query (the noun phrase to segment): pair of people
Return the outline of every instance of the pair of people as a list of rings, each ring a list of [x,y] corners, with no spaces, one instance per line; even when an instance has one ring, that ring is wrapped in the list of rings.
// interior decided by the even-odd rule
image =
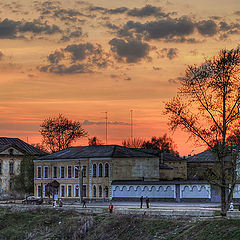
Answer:
[[[150,206],[150,200],[146,195],[145,203],[146,201],[146,207],[149,208]],[[140,198],[140,208],[144,207],[143,206],[143,201],[144,199],[142,195]]]

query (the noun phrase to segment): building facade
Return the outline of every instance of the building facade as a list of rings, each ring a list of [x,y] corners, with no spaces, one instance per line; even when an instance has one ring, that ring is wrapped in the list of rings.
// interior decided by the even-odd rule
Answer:
[[[131,149],[115,145],[109,145],[105,146],[72,147],[38,159],[34,160],[35,172],[34,183],[35,195],[46,197],[48,196],[47,185],[56,180],[59,184],[57,191],[59,197],[63,199],[79,199],[80,191],[79,165],[82,172],[82,181],[83,197],[87,199],[96,200],[108,200],[112,198],[112,182],[117,180],[142,181],[155,181],[159,180],[159,158],[153,155],[141,152]]]
[[[0,137],[0,191],[3,192],[8,192],[12,190],[13,184],[13,179],[15,175],[19,174],[20,166],[20,164],[25,155],[36,156],[40,156],[44,154],[43,152],[32,146],[17,138],[12,138]]]

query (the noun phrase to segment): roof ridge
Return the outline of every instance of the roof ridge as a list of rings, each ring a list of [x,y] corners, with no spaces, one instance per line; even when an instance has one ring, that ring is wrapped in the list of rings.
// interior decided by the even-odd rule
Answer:
[[[112,156],[113,158],[117,147],[117,145],[113,145],[113,149]]]

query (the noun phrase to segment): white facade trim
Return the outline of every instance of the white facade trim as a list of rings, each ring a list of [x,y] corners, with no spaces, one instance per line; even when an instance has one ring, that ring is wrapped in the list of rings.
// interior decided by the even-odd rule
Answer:
[[[36,161],[36,163],[41,162],[52,162],[67,161],[81,161],[92,160],[99,161],[110,160],[113,158],[109,157],[111,158],[86,158],[70,159],[44,159],[40,160],[40,159],[33,160],[34,164]]]

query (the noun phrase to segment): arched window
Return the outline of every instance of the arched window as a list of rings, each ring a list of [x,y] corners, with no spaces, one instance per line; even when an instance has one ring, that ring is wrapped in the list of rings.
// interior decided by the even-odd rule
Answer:
[[[94,184],[93,189],[93,197],[96,197],[96,186]]]
[[[99,196],[101,199],[102,195],[102,186],[100,184],[99,189]]]
[[[108,198],[109,194],[109,189],[107,185],[105,188],[105,197]]]
[[[99,177],[102,177],[103,176],[102,172],[103,174],[103,166],[101,162],[99,165]]]
[[[109,177],[109,164],[107,162],[105,165],[105,177]]]
[[[92,176],[95,177],[96,177],[97,173],[96,175],[96,164],[93,164],[93,171]]]
[[[14,162],[10,162],[9,165],[9,174],[12,175],[14,174]]]

